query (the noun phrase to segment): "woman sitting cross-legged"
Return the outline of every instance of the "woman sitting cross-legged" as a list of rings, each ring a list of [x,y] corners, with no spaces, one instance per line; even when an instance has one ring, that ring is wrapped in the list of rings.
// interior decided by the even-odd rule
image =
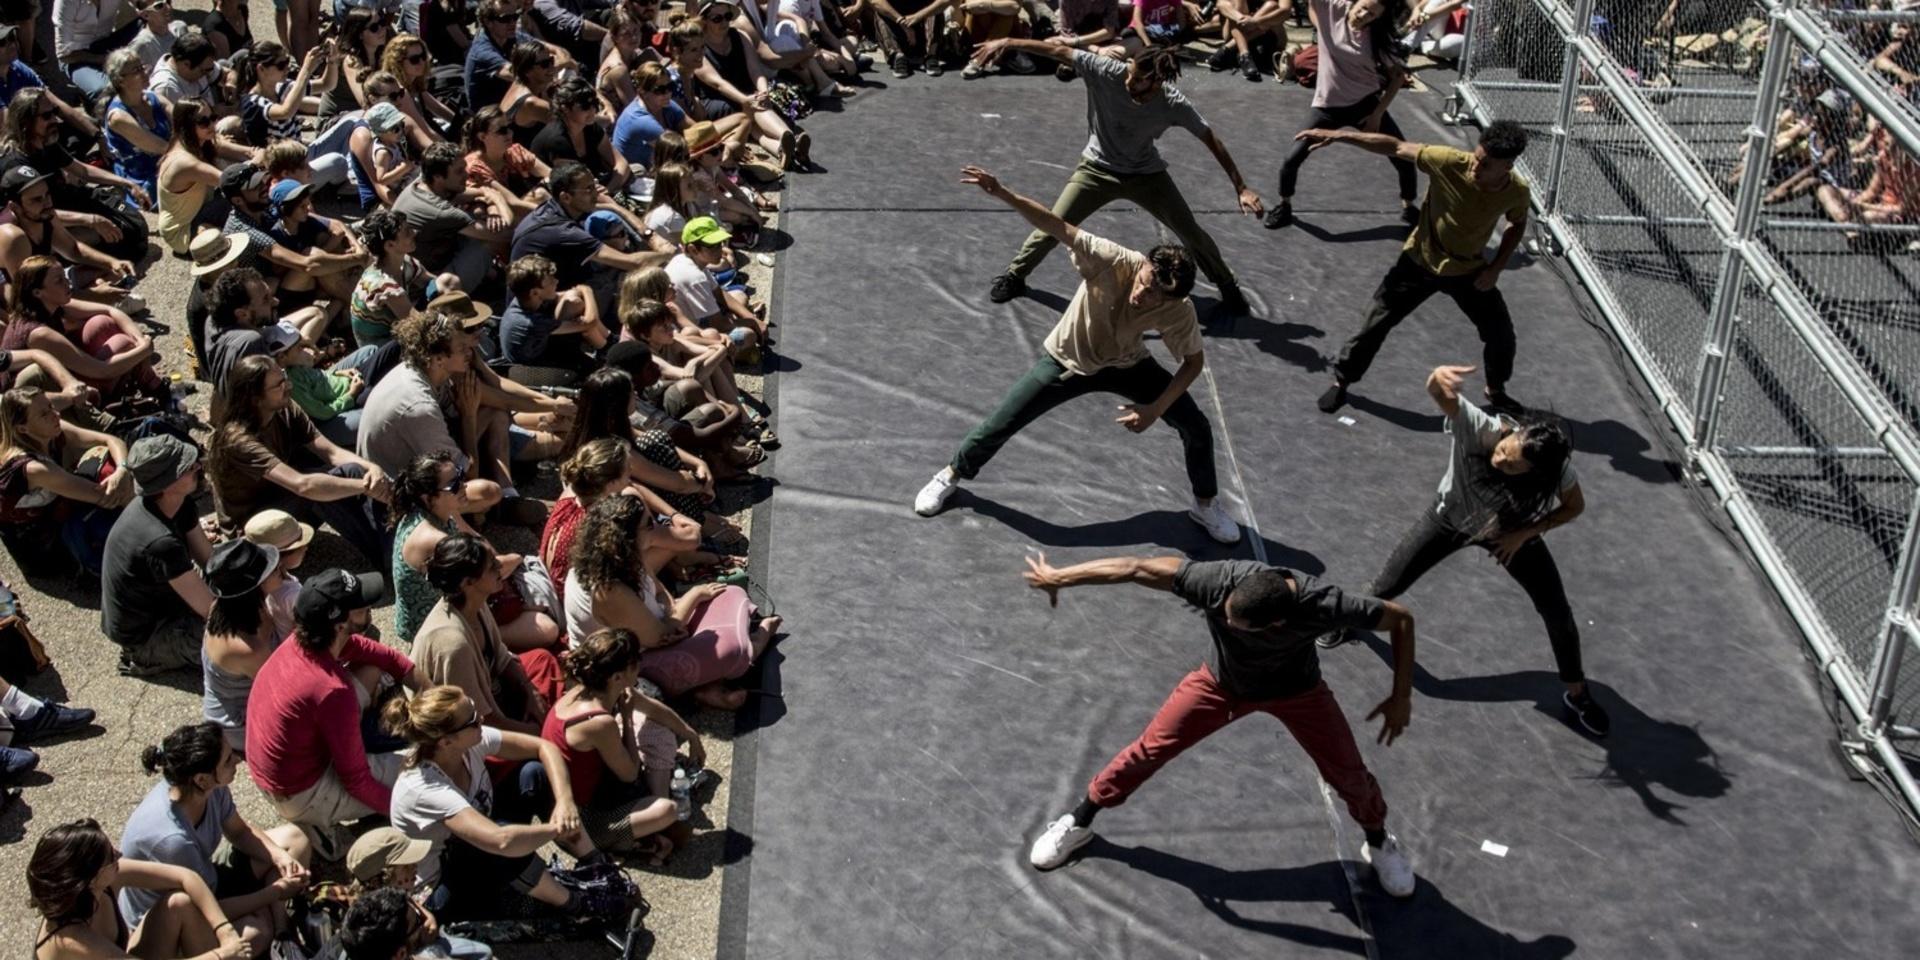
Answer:
[[[124,857],[188,869],[210,888],[252,957],[264,957],[276,937],[290,930],[289,901],[308,887],[309,844],[299,827],[286,823],[264,831],[248,822],[238,811],[229,790],[240,759],[216,723],[206,722],[181,726],[142,753],[141,764],[148,774],[163,774],[129,818],[119,845]],[[119,909],[137,927],[162,898],[156,891],[125,887],[118,894]]]
[[[128,453],[127,445],[117,437],[63,422],[47,395],[37,388],[23,387],[0,393],[0,539],[25,573],[55,573],[77,567],[98,576],[104,554],[106,537],[123,506],[133,498],[132,475],[123,469]],[[48,548],[56,542],[64,549],[56,551]]]
[[[40,837],[29,860],[26,885],[29,901],[41,918],[32,948],[33,960],[117,960],[131,956],[143,960],[241,960],[249,955],[249,947],[199,874],[182,867],[123,857],[96,820],[86,818],[53,827]],[[116,897],[126,888],[155,893],[160,897],[137,924],[128,925]]]
[[[550,649],[532,649],[517,655],[505,644],[488,602],[505,587],[501,562],[488,542],[477,534],[458,532],[443,536],[433,549],[426,568],[428,580],[440,596],[415,636],[412,657],[430,683],[458,686],[478,705],[483,722],[505,730],[538,735],[549,704],[563,687],[560,663]]]
[[[417,868],[422,886],[446,885],[448,913],[472,916],[498,904],[501,892],[507,889],[567,913],[597,912],[605,905],[588,903],[556,881],[535,853],[550,840],[589,849],[574,802],[565,757],[556,746],[537,737],[482,725],[480,708],[457,687],[441,685],[389,702],[382,711],[387,727],[413,745],[410,756],[393,789],[389,813],[392,824],[411,838],[428,840],[436,847]],[[494,819],[495,785],[487,770],[488,757],[517,761],[539,760],[555,800],[546,821],[539,824],[501,824]]]
[[[268,599],[286,578],[280,563],[280,551],[243,537],[225,542],[215,549],[204,572],[208,588],[214,597],[202,646],[203,691],[202,704],[203,718],[221,728],[229,745],[238,755],[245,751],[247,706],[256,675],[277,646],[289,635],[278,631],[268,609]]]
[[[745,691],[727,688],[724,684],[745,674],[777,634],[781,620],[776,616],[755,620],[755,609],[742,588],[711,583],[695,586],[675,599],[641,562],[653,532],[653,515],[638,498],[621,495],[595,503],[575,544],[564,604],[570,638],[577,643],[600,628],[615,627],[633,631],[644,650],[640,673],[673,698],[692,693],[700,704],[718,709],[736,710],[745,702]]]
[[[50,356],[57,364],[98,392],[106,405],[143,398],[156,402],[170,398],[168,383],[154,369],[154,344],[123,311],[103,303],[75,299],[64,266],[50,257],[37,255],[26,258],[7,289],[9,316],[4,334],[0,336],[0,350],[36,349]]]
[[[400,643],[412,643],[441,594],[428,579],[429,563],[440,540],[457,533],[478,535],[460,513],[462,478],[449,453],[417,456],[395,479],[391,517],[394,524],[391,570],[395,596],[395,634]],[[551,647],[560,638],[560,627],[554,612],[528,606],[516,589],[502,588],[502,595],[488,602],[505,646],[516,652]],[[519,554],[499,554],[503,577],[510,577],[523,561]]]
[[[581,800],[582,823],[598,849],[610,852],[648,851],[655,866],[663,862],[675,843],[662,833],[676,826],[676,807],[669,791],[678,741],[685,739],[692,764],[704,766],[705,749],[696,731],[676,712],[647,691],[653,686],[640,679],[642,651],[636,636],[627,629],[601,629],[585,637],[566,651],[565,666],[570,685],[547,715],[541,736],[560,747],[567,757],[574,795]]]

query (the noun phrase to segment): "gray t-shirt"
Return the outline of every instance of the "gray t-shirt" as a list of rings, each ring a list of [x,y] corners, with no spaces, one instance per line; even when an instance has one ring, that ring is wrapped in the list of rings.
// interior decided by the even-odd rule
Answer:
[[[1337,628],[1369,629],[1378,625],[1384,608],[1380,599],[1345,593],[1338,587],[1291,569],[1245,560],[1201,562],[1184,561],[1175,573],[1172,593],[1204,612],[1213,647],[1211,666],[1216,679],[1229,693],[1246,700],[1272,700],[1308,693],[1322,681],[1314,638]],[[1227,624],[1223,605],[1240,581],[1260,571],[1275,571],[1294,581],[1299,607],[1293,615],[1261,631],[1238,631]]]
[[[212,889],[217,881],[213,858],[224,836],[222,825],[237,812],[228,787],[217,787],[209,794],[205,811],[198,824],[187,824],[169,798],[169,785],[162,780],[153,786],[129,818],[120,840],[121,855],[128,859],[162,863],[192,870]],[[158,903],[165,892],[122,886],[118,895],[119,907],[129,929],[137,928],[146,913]]]
[[[356,454],[376,464],[389,476],[398,475],[416,456],[443,451],[453,452],[456,463],[464,466],[465,458],[450,432],[446,417],[430,384],[418,370],[409,364],[402,363],[378,382],[365,402],[356,443]]]
[[[461,232],[476,223],[474,217],[416,182],[403,190],[393,203],[394,212],[404,217],[416,229],[417,241],[415,256],[423,265],[435,271],[444,270],[450,262],[462,241]]]
[[[1162,172],[1167,166],[1153,144],[1166,129],[1177,125],[1203,138],[1210,132],[1207,124],[1179,90],[1166,85],[1142,102],[1136,102],[1125,88],[1126,61],[1078,50],[1072,59],[1087,91],[1087,112],[1090,137],[1082,156],[1107,171],[1124,175],[1141,175]]]
[[[487,757],[500,752],[503,737],[497,728],[482,725],[478,742],[464,756],[470,793],[461,791],[437,764],[422,762],[401,772],[392,789],[389,814],[392,825],[411,838],[429,840],[434,849],[417,867],[419,888],[430,891],[439,883],[444,845],[453,835],[447,821],[470,807],[490,817],[493,795],[493,785],[485,763]]]
[[[1485,459],[1510,427],[1504,418],[1484,411],[1466,398],[1458,398],[1456,413],[1447,419],[1445,428],[1452,438],[1448,469],[1441,479],[1437,493],[1435,512],[1442,524],[1480,540],[1492,534],[1499,523],[1497,505],[1468,483],[1457,481],[1456,477],[1470,477],[1475,467],[1469,463],[1469,459]],[[1579,482],[1570,458],[1563,467],[1557,489],[1563,493]]]

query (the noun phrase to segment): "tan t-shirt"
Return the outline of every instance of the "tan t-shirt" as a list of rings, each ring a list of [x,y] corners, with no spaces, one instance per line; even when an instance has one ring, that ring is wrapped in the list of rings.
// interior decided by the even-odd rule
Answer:
[[[1072,261],[1084,279],[1066,310],[1044,343],[1046,351],[1072,373],[1086,375],[1105,368],[1130,366],[1149,356],[1143,337],[1148,330],[1158,331],[1168,351],[1179,360],[1204,349],[1195,311],[1188,297],[1143,310],[1134,308],[1128,301],[1134,277],[1146,257],[1082,229],[1070,247]]]
[[[1518,222],[1526,217],[1530,201],[1530,185],[1518,172],[1512,174],[1506,188],[1488,193],[1475,185],[1471,174],[1472,154],[1451,147],[1427,145],[1418,153],[1417,166],[1429,175],[1429,186],[1422,208],[1420,221],[1402,249],[1430,272],[1444,276],[1456,276],[1476,272],[1488,264],[1485,249],[1495,227],[1503,218]]]
[[[490,611],[483,604],[478,613],[483,633],[478,646],[471,641],[462,616],[442,599],[437,601],[416,634],[411,657],[429,683],[457,686],[473,700],[482,717],[498,717],[502,714],[494,692],[500,687],[500,677],[515,660],[510,650],[506,647]],[[480,651],[483,646],[486,651],[484,659]]]

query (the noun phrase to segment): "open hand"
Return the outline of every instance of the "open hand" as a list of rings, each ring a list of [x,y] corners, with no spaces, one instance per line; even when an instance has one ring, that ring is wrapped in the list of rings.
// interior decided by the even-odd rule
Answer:
[[[1047,563],[1043,552],[1026,558],[1027,570],[1023,575],[1031,588],[1046,591],[1051,607],[1058,607],[1058,592],[1065,584],[1061,582],[1058,570]]]
[[[1003,38],[989,41],[979,46],[972,58],[972,62],[985,66],[994,66],[1005,53],[1008,43],[1007,39]]]
[[[962,184],[976,184],[987,194],[999,198],[1006,194],[1006,189],[996,177],[986,170],[977,166],[969,165],[963,167],[961,180]]]
[[[1523,530],[1505,534],[1495,538],[1491,548],[1494,558],[1503,566],[1508,565],[1518,550],[1525,546],[1534,536],[1530,531]]]
[[[1439,387],[1447,396],[1457,396],[1461,384],[1465,377],[1477,369],[1476,365],[1443,365],[1436,368],[1430,376],[1430,382]]]
[[[1318,150],[1335,141],[1338,137],[1338,132],[1317,128],[1299,131],[1295,136],[1294,140],[1309,143],[1309,150]]]
[[[1370,721],[1376,718],[1382,718],[1382,724],[1376,743],[1390,746],[1404,731],[1410,722],[1411,710],[1410,697],[1391,695],[1382,701],[1365,717]]]

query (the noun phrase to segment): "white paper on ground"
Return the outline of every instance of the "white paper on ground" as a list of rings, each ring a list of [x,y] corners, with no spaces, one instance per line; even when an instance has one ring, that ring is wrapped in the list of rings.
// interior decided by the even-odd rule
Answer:
[[[1490,840],[1483,840],[1481,847],[1482,851],[1498,857],[1505,857],[1510,849],[1507,845],[1496,843]]]

